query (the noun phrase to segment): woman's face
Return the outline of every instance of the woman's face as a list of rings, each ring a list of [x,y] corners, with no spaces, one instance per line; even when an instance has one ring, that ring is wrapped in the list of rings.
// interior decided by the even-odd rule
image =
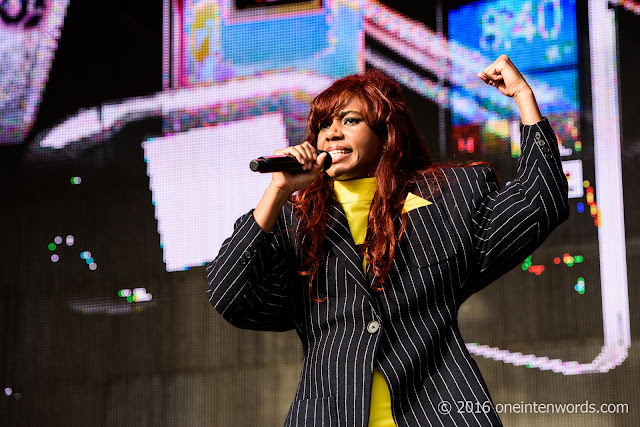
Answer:
[[[372,130],[364,120],[362,103],[357,99],[351,98],[334,117],[320,124],[317,142],[317,147],[330,153],[333,161],[332,165],[326,172],[330,177],[340,180],[344,180],[368,177],[373,175],[383,150],[383,142],[381,137]]]

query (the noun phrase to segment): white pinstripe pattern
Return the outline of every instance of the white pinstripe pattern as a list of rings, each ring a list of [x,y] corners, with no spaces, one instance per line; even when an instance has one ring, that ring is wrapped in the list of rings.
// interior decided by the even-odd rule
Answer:
[[[228,322],[242,328],[297,331],[303,344],[304,358],[300,381],[293,404],[285,422],[285,426],[366,426],[369,412],[371,380],[374,365],[380,369],[391,391],[393,416],[397,426],[490,426],[502,424],[493,406],[485,413],[456,413],[457,401],[492,402],[479,371],[467,351],[457,326],[457,310],[466,298],[512,268],[529,255],[568,214],[566,180],[561,167],[554,135],[546,119],[534,126],[521,126],[522,155],[518,160],[518,179],[500,190],[494,172],[486,166],[442,169],[443,179],[437,180],[434,173],[427,173],[407,190],[430,200],[433,204],[412,210],[407,215],[407,229],[398,244],[385,292],[372,292],[370,272],[365,276],[343,211],[336,200],[329,206],[325,262],[313,282],[317,297],[326,298],[321,304],[310,300],[304,279],[296,274],[300,257],[297,232],[299,224],[290,205],[285,206],[271,234],[262,232],[249,212],[236,222],[233,235],[223,244],[218,257],[207,266],[209,300]],[[454,406],[454,411],[445,415],[438,412],[438,404],[444,399]],[[375,319],[381,326],[376,333],[368,333],[366,325]]]

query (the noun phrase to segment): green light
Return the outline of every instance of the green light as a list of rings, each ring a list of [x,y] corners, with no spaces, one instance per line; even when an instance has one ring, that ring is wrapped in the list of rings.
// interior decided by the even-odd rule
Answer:
[[[55,243],[51,243],[48,245],[48,249],[51,251],[52,251],[56,249],[56,245]]]
[[[574,257],[574,262],[579,263],[583,262],[583,257],[579,255]]]
[[[133,295],[131,295],[127,297],[127,301],[131,303],[133,302]]]
[[[580,277],[576,280],[579,282],[585,282],[584,278]]]
[[[574,265],[574,262],[571,262],[567,263],[568,266],[571,267]]]
[[[525,264],[524,263],[521,267],[523,271],[524,271],[528,270],[528,266]]]
[[[121,297],[123,297],[122,292],[122,290],[119,290],[118,292],[118,296]]]
[[[578,291],[579,294],[584,294],[585,293],[585,289],[584,288]]]

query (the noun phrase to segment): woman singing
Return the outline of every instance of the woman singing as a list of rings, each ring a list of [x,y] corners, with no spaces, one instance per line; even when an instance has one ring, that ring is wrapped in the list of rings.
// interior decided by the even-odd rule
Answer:
[[[495,426],[501,423],[481,374],[466,348],[457,326],[458,307],[469,297],[521,262],[568,216],[567,183],[561,165],[556,138],[547,120],[542,118],[532,90],[505,54],[477,75],[505,95],[515,99],[521,115],[521,155],[518,160],[518,177],[502,189],[493,170],[489,166],[439,167],[432,162],[421,141],[397,83],[375,71],[339,79],[314,99],[308,119],[308,141],[274,152],[295,157],[303,167],[298,173],[273,173],[272,180],[256,208],[236,221],[232,236],[225,241],[216,259],[207,266],[209,302],[229,323],[241,328],[278,331],[295,329],[303,343],[304,359],[302,374],[293,403],[285,421],[285,426]],[[334,161],[330,168],[322,172],[324,153],[317,155],[316,149],[327,151]]]

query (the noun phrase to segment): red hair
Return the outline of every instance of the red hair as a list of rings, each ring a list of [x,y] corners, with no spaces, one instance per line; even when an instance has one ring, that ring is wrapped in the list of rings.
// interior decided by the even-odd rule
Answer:
[[[385,141],[384,149],[374,173],[377,189],[371,204],[365,241],[360,251],[376,278],[372,287],[377,291],[383,291],[386,279],[391,269],[396,245],[406,225],[406,216],[402,217],[401,225],[397,230],[393,219],[400,215],[407,193],[407,185],[420,173],[431,167],[433,163],[420,137],[401,92],[400,85],[378,70],[370,70],[364,74],[348,76],[336,81],[313,100],[308,118],[308,141],[316,147],[320,124],[329,120],[346,104],[352,99],[358,99],[363,106],[362,114],[367,125]],[[327,204],[333,196],[333,180],[325,173],[321,173],[314,182],[299,191],[293,199],[294,208],[301,221],[299,240],[303,258],[299,273],[309,277],[310,294],[317,301],[312,288],[313,279],[324,257],[324,245],[328,208]]]

